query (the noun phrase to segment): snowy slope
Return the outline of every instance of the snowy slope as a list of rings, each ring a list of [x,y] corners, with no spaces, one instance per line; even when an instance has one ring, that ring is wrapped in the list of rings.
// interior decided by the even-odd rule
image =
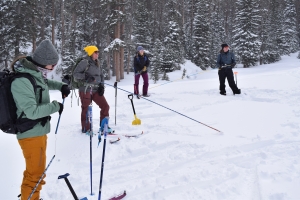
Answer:
[[[238,86],[242,91],[241,95],[233,95],[229,87],[227,87],[227,96],[219,95],[217,69],[203,71],[188,62],[178,71],[169,74],[171,82],[159,81],[156,85],[151,82],[149,87],[150,99],[158,104],[142,99],[134,101],[137,116],[143,123],[139,126],[132,126],[133,114],[132,108],[126,92],[118,90],[117,97],[117,121],[115,126],[115,89],[107,85],[105,95],[110,105],[110,126],[121,134],[145,132],[140,138],[130,138],[120,137],[121,141],[115,145],[107,143],[102,191],[102,199],[107,199],[126,190],[128,200],[178,200],[282,200],[300,200],[300,103],[300,60],[296,58],[297,53],[290,56],[284,56],[280,62],[274,64],[258,66],[246,69],[242,68],[233,69],[238,73]],[[48,163],[55,153],[56,157],[47,172],[46,183],[40,195],[46,200],[64,200],[73,199],[64,181],[56,179],[60,174],[71,173],[69,179],[79,197],[85,196],[90,200],[98,199],[103,142],[97,149],[97,137],[93,138],[93,187],[94,196],[90,195],[89,137],[80,133],[80,109],[74,96],[71,108],[71,98],[67,99],[57,135],[54,135],[58,114],[52,115],[52,131],[48,136]],[[0,153],[1,157],[0,174],[0,189],[1,199],[8,200],[17,199],[25,165],[21,150],[14,136],[1,133],[0,138]],[[128,74],[125,79],[118,83],[118,87],[131,92],[133,85],[133,74]],[[99,127],[99,109],[93,104],[95,133]],[[50,98],[60,100],[60,92],[52,91]],[[194,121],[158,105],[162,105],[196,120]],[[187,69],[188,78],[181,79],[183,67]],[[221,131],[220,133],[195,121],[206,124]],[[109,136],[107,140],[117,137]]]

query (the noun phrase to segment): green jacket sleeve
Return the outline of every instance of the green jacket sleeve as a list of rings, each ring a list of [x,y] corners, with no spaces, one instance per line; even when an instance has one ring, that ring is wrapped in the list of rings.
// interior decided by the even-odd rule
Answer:
[[[61,88],[63,85],[67,85],[67,84],[53,80],[49,79],[47,79],[47,83],[49,84],[47,84],[49,88],[49,90],[61,90]]]
[[[33,87],[31,83],[28,79],[24,78],[18,78],[12,82],[11,89],[12,94],[18,110],[18,115],[22,112],[24,112],[27,118],[32,119],[36,119],[48,116],[58,111],[60,107],[58,103],[59,102],[54,101],[50,103],[46,103],[38,104]]]

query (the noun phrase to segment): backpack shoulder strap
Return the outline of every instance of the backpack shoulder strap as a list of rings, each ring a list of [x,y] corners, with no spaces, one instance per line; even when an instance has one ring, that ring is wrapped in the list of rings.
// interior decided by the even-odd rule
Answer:
[[[74,67],[74,71],[75,69],[79,64],[82,60],[85,60],[85,59],[81,57],[82,58],[79,58],[77,63],[76,64],[75,68]],[[87,62],[88,64],[84,71],[84,73],[89,69],[90,65],[88,60],[86,60]]]
[[[31,83],[33,86],[35,94],[36,92],[38,87],[35,80],[32,75],[31,75],[28,73],[17,73],[14,77],[12,81],[16,79],[17,78],[22,78],[20,77],[25,78],[27,78]]]
[[[84,72],[88,71],[89,67],[90,69],[90,64],[88,60],[87,61],[88,64],[85,70],[84,71]]]
[[[31,83],[33,87],[35,95],[38,87],[39,88],[40,88],[41,91],[40,92],[39,103],[41,103],[42,99],[42,90],[43,90],[41,86],[37,86],[37,84],[35,80],[32,75],[31,75],[28,73],[17,73],[13,78],[11,81],[11,82],[17,78],[27,78]],[[19,120],[23,117],[24,113],[25,112],[22,112],[18,119]]]

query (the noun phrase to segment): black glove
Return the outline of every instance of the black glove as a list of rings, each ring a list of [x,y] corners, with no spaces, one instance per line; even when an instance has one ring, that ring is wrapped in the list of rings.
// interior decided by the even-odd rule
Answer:
[[[65,75],[64,78],[64,79],[69,80],[70,80],[70,76],[69,75]]]
[[[236,65],[236,63],[232,63],[231,66],[233,69]]]
[[[87,74],[85,74],[85,79],[87,83],[91,83],[95,81],[95,78],[94,77]]]
[[[69,85],[63,85],[61,88],[62,97],[63,99],[69,95],[70,94],[70,90],[68,86]]]
[[[100,96],[103,96],[105,89],[105,87],[101,84],[100,83],[97,91]]]
[[[63,104],[58,102],[58,103],[60,107],[59,112],[58,110],[59,114],[60,116],[61,114],[62,113],[64,108]]]
[[[66,83],[66,84],[70,85],[70,76],[69,75],[65,75],[62,80],[62,82]]]

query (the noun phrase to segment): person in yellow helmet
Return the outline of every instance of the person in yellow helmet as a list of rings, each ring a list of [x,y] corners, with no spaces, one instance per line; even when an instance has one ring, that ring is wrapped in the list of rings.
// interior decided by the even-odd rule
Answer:
[[[74,70],[73,77],[84,82],[84,86],[79,87],[79,95],[81,102],[81,106],[82,110],[81,115],[81,119],[82,133],[90,132],[90,124],[87,119],[87,115],[88,107],[93,100],[100,108],[100,121],[99,125],[103,121],[108,119],[109,115],[109,106],[104,96],[104,76],[102,72],[102,68],[98,59],[99,53],[99,49],[95,46],[88,46],[83,49],[88,54],[85,58],[80,61]],[[92,89],[92,94],[90,93]]]

